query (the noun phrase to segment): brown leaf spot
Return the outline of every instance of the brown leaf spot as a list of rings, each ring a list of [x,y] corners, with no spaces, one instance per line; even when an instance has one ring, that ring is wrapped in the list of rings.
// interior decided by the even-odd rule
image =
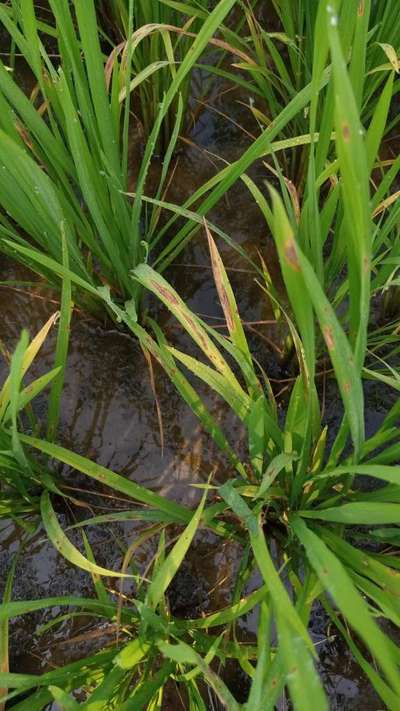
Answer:
[[[343,386],[346,393],[348,393],[350,392],[352,387],[351,383],[352,382],[346,381]]]
[[[346,123],[342,123],[342,132],[343,138],[346,143],[349,143],[351,138],[351,133],[349,125]]]
[[[284,251],[286,259],[290,267],[296,272],[300,272],[300,268],[295,241],[290,237],[284,244]]]
[[[360,0],[358,7],[358,15],[359,17],[363,17],[365,13],[365,0]]]
[[[367,275],[369,273],[370,269],[370,258],[367,256],[365,256],[363,262],[364,271]]]
[[[323,330],[323,335],[329,351],[333,351],[335,349],[335,345],[332,328],[326,326]]]

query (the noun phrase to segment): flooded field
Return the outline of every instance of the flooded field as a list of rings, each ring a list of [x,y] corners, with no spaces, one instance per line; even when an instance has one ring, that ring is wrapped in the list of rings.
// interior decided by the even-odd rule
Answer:
[[[190,485],[205,482],[212,469],[219,483],[230,477],[228,466],[163,372],[156,368],[156,392],[162,416],[163,443],[161,447],[159,421],[147,363],[136,341],[128,335],[77,312],[74,316],[62,408],[62,444],[175,500],[192,505],[198,498],[198,491]],[[92,626],[90,619],[77,618],[39,636],[40,626],[49,621],[48,611],[14,622],[11,629],[11,668],[15,671],[39,673],[103,647],[115,633],[115,628]],[[239,555],[237,545],[222,543],[210,534],[199,534],[189,559],[173,583],[169,594],[175,615],[189,617],[227,605]],[[270,376],[284,389],[289,374],[279,361],[282,334],[275,327],[272,310],[263,296],[250,265],[220,244],[237,295],[241,316],[248,326],[255,352]],[[57,294],[49,292],[34,275],[3,260],[0,279],[15,282],[15,286],[0,286],[0,340],[11,352],[23,327],[34,335],[58,307]],[[316,614],[312,626],[320,651],[320,670],[334,710],[379,711],[380,701],[335,633],[331,637],[325,613]],[[30,541],[14,584],[14,600],[63,595],[91,596],[92,585],[85,571],[76,572],[43,538],[42,529]],[[205,149],[233,161],[244,133],[225,123],[211,111],[202,114],[190,140],[198,145],[181,149],[170,201],[183,201],[212,170]],[[225,203],[212,212],[210,219],[253,255],[259,251],[278,279],[279,273],[273,244],[257,206],[251,200],[246,188],[238,183]],[[171,271],[174,284],[189,306],[213,325],[223,321],[209,264],[205,236],[201,232]],[[120,542],[129,543],[137,533],[137,527],[128,524],[87,530],[98,563],[117,568],[121,561]],[[18,548],[21,533],[11,522],[1,525],[1,567],[4,575],[12,555]],[[236,420],[216,399],[212,407],[234,443],[243,435]],[[371,407],[366,411],[372,430],[388,408],[388,402],[375,389],[371,390]],[[51,367],[54,357],[54,341],[50,337],[31,375],[38,375]],[[92,512],[104,512],[122,503],[117,500],[104,501],[103,493],[90,490]],[[167,333],[172,329],[175,339],[185,340],[171,317],[159,307],[156,312]],[[252,614],[243,625],[243,639],[253,639],[257,628],[257,615]],[[228,670],[228,682],[239,696],[242,673],[239,667]],[[339,423],[335,394],[327,407],[327,418]],[[67,474],[71,487],[87,490],[83,477]],[[76,519],[77,511],[63,512],[61,522],[67,526]],[[142,567],[155,551],[141,548]],[[262,165],[254,170],[259,181],[266,177]],[[26,287],[23,283],[34,279],[38,285]],[[40,401],[35,405],[40,420]],[[246,696],[246,685],[241,693]]]
[[[149,363],[136,339],[122,326],[94,318],[75,307],[62,400],[59,442],[65,447],[175,501],[193,507],[200,501],[201,489],[212,472],[213,482],[220,485],[232,477],[231,467],[179,395],[167,375],[155,362]],[[252,262],[264,261],[276,288],[285,300],[276,247],[260,210],[243,182],[239,179],[207,217],[250,256],[242,257],[220,238],[218,246],[238,302],[239,310],[256,361],[269,377],[278,402],[280,419],[286,414],[289,393],[296,374],[293,363],[283,356],[287,330],[275,321],[273,303],[264,295]],[[241,90],[232,90],[220,79],[204,106],[201,98],[202,72],[193,79],[191,106],[195,117],[188,132],[180,138],[173,166],[173,178],[164,197],[167,202],[181,204],[221,168],[239,158],[258,134],[259,128]],[[118,635],[117,624],[81,614],[51,626],[62,610],[55,608],[12,620],[10,627],[10,672],[37,675],[108,647]],[[89,575],[68,563],[53,547],[41,526],[30,536],[12,519],[0,522],[0,595],[3,591],[10,562],[25,539],[13,586],[13,601],[68,595],[93,597],[93,585]],[[229,605],[243,550],[238,542],[224,540],[203,529],[169,588],[168,601],[173,615],[186,620]],[[0,255],[0,383],[7,375],[10,356],[24,328],[33,336],[60,307],[59,296],[35,274]],[[380,711],[384,706],[321,606],[314,608],[309,627],[319,655],[318,668],[333,711]],[[227,332],[210,264],[207,237],[201,228],[165,275],[186,303],[205,322]],[[61,464],[53,464],[69,492],[83,502],[81,509],[56,499],[55,506],[60,524],[77,547],[81,546],[81,531],[69,527],[91,516],[128,508],[131,502]],[[140,522],[123,522],[85,528],[97,564],[119,570],[125,549],[145,530]],[[238,419],[204,384],[196,387],[238,452],[246,450],[245,432]],[[397,398],[384,384],[366,383],[366,434],[373,434]],[[332,442],[338,431],[343,411],[337,384],[328,374],[318,373],[318,386],[323,402],[323,416]],[[197,352],[175,319],[152,296],[144,296],[144,312],[155,318],[168,338],[196,357]],[[229,663],[221,675],[240,703],[246,702],[250,683],[239,664]],[[53,328],[28,377],[37,377],[53,367],[57,337]],[[257,644],[258,607],[239,621],[235,631],[242,643]],[[170,683],[161,708],[169,711],[189,708],[178,683]],[[263,160],[255,161],[248,173],[264,193],[273,173]],[[157,551],[154,539],[144,541],[136,554],[136,564],[143,575]],[[143,155],[143,143],[136,137],[131,145],[131,191],[135,192],[138,157]],[[34,415],[43,427],[46,419],[47,393],[34,400]],[[155,158],[152,162],[148,183],[150,194],[155,192],[162,159]],[[29,73],[19,67],[19,80],[29,94],[32,87]],[[206,707],[212,711],[224,707],[204,689]],[[283,698],[275,707],[281,711],[289,711],[291,704]],[[261,580],[249,580],[245,593],[255,590]],[[125,583],[123,593],[133,592],[132,583]],[[107,590],[118,594],[113,582],[108,581]],[[49,711],[62,709],[55,703],[48,706]],[[394,148],[388,143],[388,157]]]

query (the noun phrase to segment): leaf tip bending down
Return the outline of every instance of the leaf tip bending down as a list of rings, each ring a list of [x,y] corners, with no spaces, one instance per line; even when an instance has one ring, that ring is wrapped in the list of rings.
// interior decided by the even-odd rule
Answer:
[[[65,534],[60,525],[52,505],[49,492],[45,490],[42,495],[40,504],[43,523],[50,541],[64,558],[74,565],[83,569],[92,574],[111,577],[132,577],[132,576],[104,568],[88,560],[70,541]]]

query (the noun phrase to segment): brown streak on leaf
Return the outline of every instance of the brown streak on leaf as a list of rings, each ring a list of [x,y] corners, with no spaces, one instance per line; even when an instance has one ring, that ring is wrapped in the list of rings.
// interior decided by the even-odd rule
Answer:
[[[342,132],[343,138],[346,143],[349,143],[351,139],[351,133],[350,129],[349,124],[344,122],[343,124],[342,122]]]
[[[152,285],[156,292],[162,295],[167,302],[175,306],[179,306],[179,300],[168,288],[164,287],[159,284],[154,280],[151,281]]]
[[[231,313],[228,298],[225,290],[222,283],[219,288],[217,283],[217,287],[222,308],[226,319],[227,325],[229,332],[232,332],[234,329],[234,324]]]
[[[328,327],[324,327],[326,328],[323,328],[323,335],[329,351],[331,351],[335,349],[335,345],[332,328]]]
[[[301,211],[299,195],[295,185],[291,180],[285,178],[285,183],[290,195],[292,203],[294,210],[295,218],[298,225],[300,223]]]
[[[200,342],[201,346],[205,353],[209,354],[209,349],[207,341],[200,330],[195,322],[192,318],[187,316],[186,319],[187,325],[192,329],[193,333],[199,342]]]
[[[291,237],[285,241],[284,246],[284,253],[287,261],[289,265],[294,271],[299,272],[301,271],[297,253],[296,245],[294,239]]]
[[[229,332],[232,333],[234,329],[234,323],[227,293],[221,277],[222,266],[220,256],[206,221],[204,217],[204,226],[208,240],[212,266],[213,273],[216,286],[221,305],[225,316]]]

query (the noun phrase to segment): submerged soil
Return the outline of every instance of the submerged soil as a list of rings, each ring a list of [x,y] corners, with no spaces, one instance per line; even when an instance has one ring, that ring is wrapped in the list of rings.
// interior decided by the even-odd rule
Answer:
[[[158,417],[147,364],[138,345],[129,335],[96,322],[80,312],[74,313],[65,389],[63,394],[60,438],[63,445],[178,501],[194,506],[199,491],[191,485],[206,481],[212,469],[218,482],[231,476],[228,467],[162,371],[155,369],[157,395],[163,421],[163,444],[162,448]],[[77,617],[39,635],[41,625],[61,613],[52,609],[12,621],[10,639],[12,672],[37,673],[82,657],[113,639],[115,628],[94,624],[90,618]],[[241,552],[236,545],[223,543],[207,532],[199,533],[189,556],[169,590],[170,604],[176,616],[192,617],[227,604]],[[183,143],[168,199],[180,203],[215,171],[215,153],[232,162],[244,149],[249,139],[242,130],[211,109],[203,110],[190,134],[191,144]],[[15,600],[62,595],[92,596],[91,576],[67,563],[46,540],[41,529],[30,540],[18,565],[13,594]],[[0,281],[12,280],[16,284],[0,286],[0,339],[11,353],[23,327],[33,336],[58,307],[57,298],[28,272],[0,257]],[[320,669],[333,709],[377,711],[383,706],[333,630],[328,630],[325,615],[317,609],[312,620],[312,630],[320,652]],[[257,358],[271,377],[277,380],[288,375],[279,362],[280,337],[271,312],[248,264],[224,244],[220,245]],[[263,219],[244,185],[239,182],[209,217],[255,258],[259,251],[277,282],[279,277],[275,253]],[[190,306],[212,324],[223,323],[212,278],[205,237],[201,231],[167,275]],[[117,568],[121,563],[120,543],[127,545],[137,533],[138,525],[129,523],[88,529],[89,538],[98,564]],[[3,582],[11,557],[19,548],[21,532],[11,521],[3,523],[0,532],[0,577]],[[240,448],[242,433],[237,421],[203,388],[199,388],[231,439]],[[246,111],[233,94],[214,100],[214,106],[250,131],[255,130]],[[374,430],[387,406],[377,389],[367,394],[367,422]],[[191,347],[168,313],[150,300],[148,305],[169,335]],[[54,333],[47,341],[31,373],[36,376],[52,367],[54,357]],[[239,700],[245,700],[248,685],[237,667],[229,667],[225,677]],[[116,497],[107,500],[94,485],[90,500],[92,511],[100,512],[123,505]],[[241,624],[244,639],[253,639],[257,628],[257,612],[252,612]],[[327,419],[335,428],[340,420],[335,393],[327,402]],[[154,550],[153,542],[141,547],[138,565],[144,569]],[[60,508],[59,518],[63,528],[74,522],[78,512]],[[261,186],[270,177],[261,163],[252,168],[252,175]],[[37,417],[45,416],[46,401],[39,398],[34,405]],[[83,480],[64,471],[72,487],[82,488]],[[0,361],[0,383],[6,370],[6,358]],[[185,708],[177,697],[170,701],[174,708]],[[34,287],[26,288],[20,282],[36,280]],[[71,541],[79,542],[78,534],[70,532]],[[279,390],[287,385],[276,383]]]

